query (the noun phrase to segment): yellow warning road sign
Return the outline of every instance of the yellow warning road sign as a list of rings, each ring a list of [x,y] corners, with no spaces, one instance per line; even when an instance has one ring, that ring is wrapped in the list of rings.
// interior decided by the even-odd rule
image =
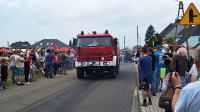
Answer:
[[[183,16],[184,17],[180,20],[179,24],[182,25],[200,25],[200,14],[198,10],[193,3],[191,3]]]

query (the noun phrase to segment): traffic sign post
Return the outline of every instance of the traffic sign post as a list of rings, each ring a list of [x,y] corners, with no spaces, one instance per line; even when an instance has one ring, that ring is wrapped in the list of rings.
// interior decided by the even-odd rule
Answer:
[[[199,12],[193,3],[191,3],[183,16],[184,17],[180,20],[179,24],[182,25],[200,25],[200,13]]]
[[[189,31],[192,29],[192,25],[200,25],[200,14],[198,10],[193,3],[190,3],[190,4],[183,16],[179,23],[181,25],[185,25],[185,32],[183,36],[183,38],[186,38],[187,51],[188,55],[188,60],[190,56],[189,51],[188,39],[190,36],[189,34],[193,32]],[[186,28],[187,24],[189,27],[188,26],[187,31]]]

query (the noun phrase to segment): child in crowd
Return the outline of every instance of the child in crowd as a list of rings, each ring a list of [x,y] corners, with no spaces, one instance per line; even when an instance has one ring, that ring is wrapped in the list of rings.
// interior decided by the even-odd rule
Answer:
[[[2,59],[1,70],[1,85],[3,89],[7,89],[6,84],[7,79],[8,75],[8,69],[7,60],[6,59]]]

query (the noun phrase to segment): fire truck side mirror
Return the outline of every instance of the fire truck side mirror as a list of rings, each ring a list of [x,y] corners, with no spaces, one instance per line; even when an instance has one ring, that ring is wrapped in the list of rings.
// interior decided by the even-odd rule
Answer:
[[[117,38],[114,39],[114,44],[117,44]]]
[[[108,34],[109,33],[108,30],[105,30],[105,34]]]
[[[95,35],[98,33],[95,31],[91,32]]]
[[[81,31],[81,35],[84,35],[84,31]]]

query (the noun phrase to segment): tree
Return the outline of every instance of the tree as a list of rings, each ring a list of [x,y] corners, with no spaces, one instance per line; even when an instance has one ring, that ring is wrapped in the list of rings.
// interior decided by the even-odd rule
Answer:
[[[72,46],[72,40],[69,41],[69,46]]]
[[[153,40],[154,44],[154,47],[158,45],[162,45],[161,44],[163,41],[163,37],[158,33],[156,33]]]
[[[155,31],[153,26],[151,24],[147,29],[145,36],[145,44],[149,47],[153,47],[153,38],[155,35]]]
[[[168,44],[170,44],[175,45],[176,43],[173,37],[167,37],[162,40],[164,41]]]

